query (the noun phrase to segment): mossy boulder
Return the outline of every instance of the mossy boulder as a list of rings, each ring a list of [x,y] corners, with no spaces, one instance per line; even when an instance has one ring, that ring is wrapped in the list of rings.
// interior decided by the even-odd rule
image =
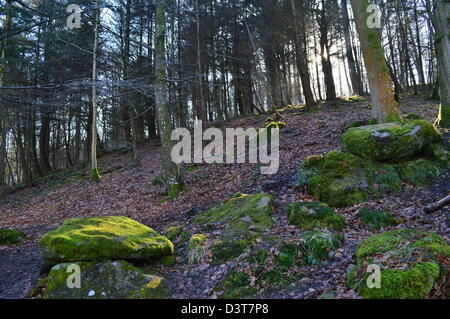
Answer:
[[[428,159],[422,158],[420,159],[400,164],[399,163],[396,167],[400,177],[403,181],[416,186],[424,186],[429,184],[435,178],[439,176],[444,172],[444,168],[437,162]]]
[[[380,163],[367,161],[364,164],[369,183],[371,187],[371,194],[377,196],[387,192],[396,191],[402,191],[402,181],[398,172],[395,166],[390,164]]]
[[[318,158],[310,172],[308,184],[308,190],[310,194],[320,201],[328,204],[334,207],[341,207],[350,206],[364,201],[369,198],[369,185],[366,173],[362,165],[361,159],[350,154],[337,151],[332,151],[320,161]]]
[[[430,122],[423,120],[415,120],[402,123],[390,123],[354,128],[350,128],[342,137],[342,142],[344,151],[365,159],[378,162],[398,162],[403,160],[407,160],[421,153],[427,145],[441,141],[441,135],[437,130]]]
[[[149,261],[173,254],[173,244],[165,237],[159,234],[152,229],[131,219],[125,217],[116,216],[112,217],[77,218],[68,220],[61,227],[42,236],[40,242],[41,254],[44,260],[54,262],[117,260],[122,259],[130,261]]]
[[[23,232],[15,230],[7,229],[0,228],[0,245],[10,245],[17,244],[21,243],[22,240],[26,238],[26,236]]]
[[[349,272],[349,286],[353,288],[363,297],[369,299],[420,299],[428,297],[448,269],[440,261],[450,257],[450,246],[443,238],[438,235],[414,229],[401,229],[387,232],[368,238],[359,245],[356,250],[356,266]],[[381,270],[381,287],[370,289],[367,284],[368,274],[367,270],[370,265],[378,265]]]
[[[272,216],[274,209],[274,200],[272,196],[264,193],[250,195],[240,194],[235,195],[232,199],[219,206],[217,206],[208,211],[201,214],[194,219],[194,223],[200,224],[207,228],[211,228],[227,226],[224,232],[224,237],[230,238],[234,240],[238,238],[243,239],[252,239],[271,229],[273,224]]]
[[[397,225],[400,221],[398,220],[390,213],[377,210],[371,207],[363,207],[359,212],[359,217],[363,225],[367,227],[369,230],[373,231],[378,230],[385,227]]]
[[[291,224],[299,226],[306,230],[310,230],[326,228],[339,231],[343,230],[346,226],[345,218],[336,214],[335,211],[326,204],[318,202],[300,202],[289,205],[288,209],[288,219]]]
[[[74,264],[66,263],[60,264],[52,268],[46,280],[47,286],[43,298],[46,299],[162,299],[167,298],[167,293],[164,287],[163,279],[157,276],[145,274],[143,271],[124,261],[112,261],[110,262],[79,262]],[[68,288],[68,283],[74,283],[73,277],[74,273],[74,265],[80,268],[80,288]]]

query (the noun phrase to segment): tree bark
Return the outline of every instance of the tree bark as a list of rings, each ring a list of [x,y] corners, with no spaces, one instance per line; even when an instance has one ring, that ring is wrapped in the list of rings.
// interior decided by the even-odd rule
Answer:
[[[98,49],[99,33],[100,15],[100,11],[99,0],[97,0],[96,3],[95,21],[94,42],[93,50],[92,83],[92,125],[91,148],[91,162],[92,178],[95,182],[100,180],[100,175],[98,170],[97,155],[97,61]]]
[[[438,75],[439,79],[441,103],[438,121],[438,124],[443,127],[450,128],[450,2],[447,0],[436,0],[434,11],[433,20],[436,30],[435,38],[436,54],[438,65]]]
[[[381,123],[392,121],[398,121],[400,118],[397,102],[394,97],[394,92],[389,74],[389,69],[385,58],[384,51],[379,34],[377,29],[368,27],[369,12],[367,12],[368,0],[351,0],[357,28],[360,40],[368,76],[371,94],[372,108],[373,116]]]
[[[155,87],[156,107],[163,158],[163,164],[169,187],[177,185],[182,185],[182,178],[179,166],[172,161],[171,156],[172,143],[171,139],[172,127],[171,116],[169,106],[167,101],[166,80],[166,55],[165,48],[166,26],[166,0],[160,0],[157,5],[156,22],[156,42],[155,46],[156,52],[156,85]]]

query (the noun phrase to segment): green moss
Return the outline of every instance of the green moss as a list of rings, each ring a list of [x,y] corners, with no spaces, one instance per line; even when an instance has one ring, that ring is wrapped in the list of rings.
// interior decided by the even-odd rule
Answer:
[[[67,287],[67,281],[73,272],[68,272],[69,268],[72,264],[60,264],[52,268],[46,281],[47,285],[43,298],[46,299],[159,299],[167,297],[167,292],[164,286],[162,278],[156,276],[144,274],[141,270],[124,261],[115,261],[113,262],[96,263],[90,262],[79,262],[75,264],[80,270],[81,288],[71,289]]]
[[[212,248],[213,262],[222,264],[225,263],[234,258],[238,257],[251,248],[251,242],[247,240],[238,240],[234,241],[220,241],[215,243]]]
[[[408,183],[412,184],[416,186],[423,186],[427,185],[435,178],[442,174],[444,170],[435,162],[425,159],[421,159],[414,161],[400,164],[396,166],[399,173],[400,178],[404,181]]]
[[[376,288],[370,289],[365,282],[367,280],[368,274],[364,276],[363,281],[358,290],[358,293],[367,299],[423,299],[429,294],[437,280],[439,279],[440,267],[438,264],[431,262],[427,262],[423,263],[418,263],[407,269],[390,269],[382,270],[381,275],[381,289]]]
[[[435,143],[428,145],[425,150],[425,154],[429,159],[433,161],[445,170],[449,168],[450,166],[450,151],[448,151],[445,147],[440,144],[436,143]]]
[[[187,260],[189,265],[194,265],[198,263],[203,259],[206,254],[206,249],[205,245],[206,243],[206,239],[205,235],[200,234],[196,234],[191,237],[189,241],[188,248]]]
[[[172,241],[179,237],[182,233],[183,232],[183,228],[180,226],[174,226],[176,227],[171,227],[166,230],[165,232],[168,239]]]
[[[7,229],[0,228],[0,245],[8,245],[19,244],[23,239],[27,238],[25,234],[23,232],[15,230]]]
[[[329,258],[329,254],[333,252],[342,246],[344,240],[343,236],[331,234],[332,233],[321,231],[312,231],[306,233],[302,235],[300,244],[300,248],[303,255],[304,261],[307,264],[321,264]]]
[[[165,237],[157,233],[150,228],[126,217],[115,216],[112,217],[76,218],[67,221],[59,228],[42,236],[40,242],[41,254],[44,259],[52,261],[89,261],[112,260],[120,259],[142,261],[149,261],[155,258],[173,254],[173,244]]]
[[[293,267],[298,263],[299,253],[299,249],[297,245],[296,244],[288,243],[289,244],[284,244],[281,248],[276,262],[280,267],[284,269],[288,269]]]
[[[223,281],[217,286],[216,291],[224,291],[224,294],[220,297],[223,299],[239,299],[248,298],[252,296],[256,293],[256,288],[250,287],[250,279],[249,275],[248,275],[243,272],[239,272],[232,269],[227,275]]]
[[[376,210],[370,207],[363,207],[359,212],[359,217],[363,225],[365,225],[370,231],[378,230],[385,227],[397,225],[400,222],[396,219],[389,213]]]
[[[317,199],[334,207],[341,207],[350,206],[364,201],[369,198],[367,177],[364,170],[361,165],[361,160],[353,155],[336,151],[332,151],[326,156],[318,174],[312,177],[308,185],[308,192]]]
[[[327,228],[331,230],[343,230],[346,226],[345,218],[337,215],[334,210],[324,203],[314,202],[309,203],[305,202],[293,203],[288,208],[288,219],[291,224],[298,225],[304,229],[311,230],[323,228]]]
[[[250,263],[257,264],[263,264],[267,261],[268,255],[267,251],[262,249],[260,249],[254,254],[250,256],[248,260]]]
[[[171,184],[173,185],[169,185],[167,191],[167,195],[168,197],[173,199],[178,198],[181,192],[187,192],[188,190],[185,186],[184,184]]]
[[[274,201],[272,195],[262,194],[247,195],[239,194],[222,205],[217,206],[206,212],[201,213],[193,222],[210,228],[218,226],[226,226],[224,236],[227,237],[245,239],[252,239],[271,229],[273,224],[272,217],[274,206]]]
[[[97,182],[101,180],[101,177],[99,173],[98,169],[93,169],[92,172],[92,180],[95,182]]]
[[[385,162],[397,162],[402,160],[409,159],[413,156],[420,153],[428,144],[440,141],[441,137],[439,133],[432,124],[424,120],[416,120],[403,123],[390,123],[349,129],[342,137],[342,141],[344,150],[352,154],[372,161]]]
[[[380,195],[386,192],[393,191],[402,191],[402,182],[397,171],[393,165],[380,163],[375,163],[370,161],[365,163],[365,168],[368,180],[376,196]]]
[[[163,176],[158,176],[153,179],[152,184],[154,186],[161,186],[166,184],[167,183],[167,179]]]
[[[356,250],[356,266],[349,274],[349,285],[365,298],[426,298],[439,280],[445,266],[441,266],[441,257],[450,257],[450,247],[444,239],[437,235],[414,229],[401,229],[387,232],[368,238],[359,245]],[[368,276],[367,267],[372,264],[378,265],[381,269],[381,289],[368,289],[366,282]]]

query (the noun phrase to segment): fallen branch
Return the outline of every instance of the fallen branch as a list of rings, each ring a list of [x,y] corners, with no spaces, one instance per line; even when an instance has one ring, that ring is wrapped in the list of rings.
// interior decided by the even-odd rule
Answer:
[[[450,205],[450,195],[445,198],[431,205],[427,206],[424,208],[424,212],[428,214],[431,214],[435,212],[440,210],[448,205]]]

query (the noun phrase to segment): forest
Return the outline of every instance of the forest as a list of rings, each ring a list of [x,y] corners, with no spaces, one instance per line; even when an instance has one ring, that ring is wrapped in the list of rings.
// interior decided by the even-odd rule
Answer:
[[[450,295],[450,1],[444,0],[0,0],[0,299],[447,299]],[[269,308],[254,308],[264,314]]]

